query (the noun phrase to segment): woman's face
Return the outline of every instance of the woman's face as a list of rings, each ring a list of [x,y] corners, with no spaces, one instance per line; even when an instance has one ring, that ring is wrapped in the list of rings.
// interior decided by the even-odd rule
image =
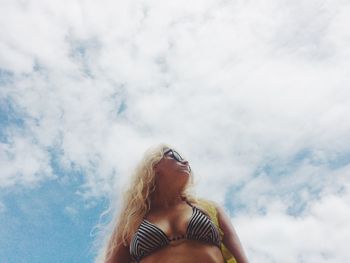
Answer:
[[[170,149],[165,151],[164,157],[156,164],[154,168],[156,173],[156,184],[161,187],[175,187],[180,188],[185,186],[189,178],[190,174],[190,167],[187,160],[182,159],[180,155],[175,151]]]

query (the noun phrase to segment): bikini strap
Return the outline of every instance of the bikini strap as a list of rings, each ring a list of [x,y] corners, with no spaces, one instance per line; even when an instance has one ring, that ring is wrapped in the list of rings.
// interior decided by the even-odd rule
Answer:
[[[190,206],[193,208],[195,206],[191,204],[188,200],[184,198],[183,200]]]

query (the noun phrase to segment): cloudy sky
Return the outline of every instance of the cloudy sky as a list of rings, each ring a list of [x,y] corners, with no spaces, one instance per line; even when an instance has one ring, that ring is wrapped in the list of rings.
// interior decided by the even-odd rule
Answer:
[[[110,197],[117,198],[137,162],[148,147],[164,142],[174,146],[188,159],[196,177],[198,195],[220,202],[230,216],[251,262],[268,263],[349,262],[350,218],[350,1],[337,0],[191,1],[131,0],[127,1],[91,0],[50,1],[38,0],[1,0],[0,8],[0,263],[7,263],[83,263],[93,263],[96,252],[92,244],[96,237],[93,228],[98,222],[100,213],[108,207]]]

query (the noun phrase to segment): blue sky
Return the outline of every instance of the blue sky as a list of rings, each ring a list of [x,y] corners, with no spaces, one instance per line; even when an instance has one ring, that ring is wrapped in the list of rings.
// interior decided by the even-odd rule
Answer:
[[[1,262],[93,262],[96,252],[93,242],[96,237],[96,231],[95,226],[99,221],[99,216],[107,207],[107,200],[103,197],[94,199],[93,201],[85,199],[77,194],[83,182],[83,172],[75,171],[62,171],[55,162],[57,155],[51,154],[54,178],[43,182],[33,187],[19,187],[8,189],[4,189],[1,194],[2,208],[2,215],[0,219],[1,226],[0,253]]]
[[[8,207],[1,218],[1,255],[2,262],[92,262],[94,254],[91,250],[91,246],[93,239],[91,231],[103,207],[103,201],[96,202],[96,206],[91,208],[84,208],[84,202],[77,197],[75,193],[76,189],[73,185],[65,185],[54,181],[52,182],[47,182],[34,190],[24,190],[19,193],[6,193],[2,198],[4,203]]]
[[[124,3],[105,0],[98,3],[87,1],[70,1],[66,3],[39,1],[5,1],[0,4],[0,200],[0,263],[25,262],[101,263],[96,258],[98,241],[94,227],[110,202],[117,202],[137,162],[148,147],[163,142],[173,145],[189,160],[195,175],[197,193],[221,204],[230,216],[251,261],[261,263],[350,262],[347,245],[350,241],[350,123],[348,119],[350,112],[350,42],[349,18],[350,4],[340,0],[282,1],[270,0],[261,2],[235,1],[166,2],[133,0]]]

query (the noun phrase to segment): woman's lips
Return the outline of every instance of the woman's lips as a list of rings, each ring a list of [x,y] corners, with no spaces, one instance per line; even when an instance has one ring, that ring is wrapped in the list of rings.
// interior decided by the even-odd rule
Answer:
[[[189,166],[180,166],[181,169],[189,172],[190,171]]]

